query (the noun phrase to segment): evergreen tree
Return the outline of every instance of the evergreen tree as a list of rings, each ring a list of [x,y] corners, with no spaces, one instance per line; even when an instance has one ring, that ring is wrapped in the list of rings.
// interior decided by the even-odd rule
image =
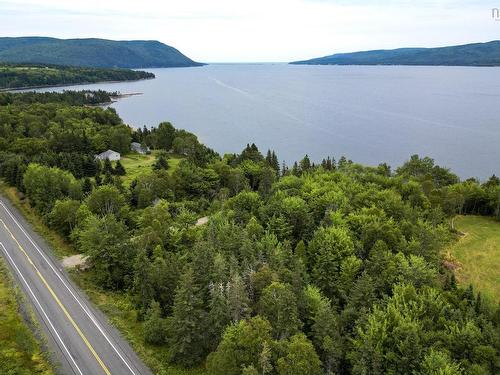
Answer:
[[[144,324],[144,331],[145,341],[150,344],[157,345],[162,345],[165,341],[165,320],[161,316],[161,309],[159,303],[153,300],[146,314]]]
[[[175,293],[173,311],[172,315],[168,323],[168,342],[170,350],[170,357],[173,362],[189,367],[198,363],[202,360],[205,353],[205,315],[203,309],[203,303],[199,296],[199,292],[195,286],[193,272],[192,268],[188,268],[179,280],[179,285]]]
[[[104,185],[114,185],[114,181],[113,177],[111,173],[106,173],[103,182]]]
[[[271,162],[270,164],[273,169],[279,174],[280,169],[280,165],[279,164],[278,158],[274,150],[273,149],[271,156]]]
[[[90,179],[91,178],[85,177],[82,184],[82,191],[85,196],[91,193],[93,188],[93,185]]]
[[[137,207],[138,205],[139,198],[138,196],[138,192],[136,188],[138,184],[138,183],[137,179],[134,179],[130,184],[129,188],[130,194],[130,205],[133,207]]]
[[[271,348],[267,341],[262,344],[262,350],[259,356],[259,365],[261,370],[261,374],[264,375],[271,373],[271,372],[273,368],[271,361],[272,361],[272,353]]]
[[[479,315],[481,314],[482,306],[482,301],[481,292],[478,292],[475,303],[474,307],[475,311],[476,314]]]
[[[324,367],[325,373],[338,373],[344,352],[344,348],[342,342],[342,338],[339,327],[338,318],[332,308],[329,300],[323,299],[320,304],[313,317],[312,336],[313,341]]]
[[[157,157],[155,162],[153,165],[153,169],[156,170],[168,170],[169,168],[168,158],[166,154],[162,152],[160,152]]]
[[[337,168],[337,166],[336,161],[334,157],[332,157],[331,162],[331,168],[332,170],[336,170]]]
[[[288,167],[286,165],[285,161],[283,161],[282,164],[281,172],[281,176],[286,176],[288,173]]]
[[[305,244],[303,240],[300,240],[297,244],[294,252],[296,256],[297,257],[301,260],[305,267],[308,263],[307,258],[306,248]]]
[[[232,322],[235,323],[249,316],[250,312],[250,302],[246,288],[243,280],[239,274],[234,273],[231,278],[227,286],[228,301],[231,317]]]
[[[298,318],[297,301],[290,285],[277,282],[274,282],[264,289],[258,305],[259,313],[269,321],[273,327],[274,334],[275,338],[280,339],[287,338],[296,333],[302,324]]]
[[[267,163],[270,167],[272,164],[272,156],[271,151],[272,150],[268,149],[265,160],[266,160]]]
[[[210,289],[210,297],[208,319],[207,323],[209,334],[209,338],[208,342],[210,351],[215,350],[222,337],[222,335],[225,329],[231,322],[231,317],[226,291],[223,284],[213,284]]]
[[[150,277],[151,265],[145,249],[141,249],[138,253],[134,262],[133,283],[133,289],[135,302],[138,310],[138,318],[141,320],[154,297],[154,289]]]
[[[306,154],[304,158],[300,161],[300,169],[302,172],[306,172],[310,170],[312,166],[309,158],[307,154]]]
[[[326,162],[326,168],[329,172],[330,171],[333,169],[334,169],[332,162],[332,159],[331,161],[330,156],[328,156]]]
[[[342,170],[347,166],[348,162],[345,156],[341,156],[341,158],[339,160],[338,165],[338,169]]]
[[[102,173],[107,174],[113,174],[114,171],[113,170],[112,164],[110,160],[106,158],[103,163]]]
[[[126,174],[126,170],[125,169],[121,163],[119,159],[116,163],[114,171],[114,174],[118,176],[124,176]]]
[[[96,174],[95,179],[96,186],[100,186],[102,183],[102,179],[100,174],[98,174],[100,173]]]

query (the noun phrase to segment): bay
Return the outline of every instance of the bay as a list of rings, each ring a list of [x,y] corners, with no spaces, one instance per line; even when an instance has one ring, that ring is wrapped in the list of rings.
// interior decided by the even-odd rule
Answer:
[[[269,148],[274,149],[280,158],[289,164],[307,154],[316,162],[327,156],[339,158],[342,154],[356,162],[371,165],[386,162],[395,168],[414,154],[433,157],[439,165],[449,167],[463,178],[474,177],[484,179],[495,173],[500,175],[500,68],[451,67],[365,66],[307,66],[280,64],[213,64],[202,67],[169,69],[147,69],[156,75],[156,79],[143,81],[82,85],[41,90],[98,89],[142,94],[123,98],[112,104],[124,121],[133,127],[154,126],[163,121],[171,121],[175,126],[195,133],[203,143],[221,153],[240,152],[247,143],[255,143],[264,152]]]

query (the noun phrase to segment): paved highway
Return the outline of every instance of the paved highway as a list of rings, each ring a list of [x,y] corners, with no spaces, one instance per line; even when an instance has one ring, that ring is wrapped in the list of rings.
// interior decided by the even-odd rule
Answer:
[[[47,334],[48,342],[60,364],[58,372],[62,374],[91,375],[98,374],[115,375],[148,375],[152,372],[144,365],[126,342],[113,327],[109,325],[103,314],[96,310],[82,293],[69,279],[59,262],[51,254],[50,248],[32,229],[15,208],[7,200],[0,197],[0,253],[5,259],[26,295],[33,305],[42,327]]]

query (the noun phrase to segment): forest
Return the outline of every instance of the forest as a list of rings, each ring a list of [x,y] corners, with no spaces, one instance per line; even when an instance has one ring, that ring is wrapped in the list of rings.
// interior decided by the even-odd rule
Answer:
[[[50,86],[92,83],[107,81],[127,81],[143,79],[150,79],[155,77],[153,73],[128,69],[108,68],[100,68],[78,67],[56,65],[0,63],[0,90],[5,89],[9,89]]]
[[[88,106],[88,101],[106,94],[0,94],[0,176],[8,184],[17,188],[48,226],[57,231],[80,252],[88,256],[92,280],[99,288],[127,295],[133,302],[146,344],[164,353],[163,362],[213,375],[250,374],[496,374],[500,372],[500,303],[484,297],[472,285],[459,285],[443,258],[443,249],[459,236],[449,222],[455,214],[491,216],[500,221],[500,179],[494,175],[485,182],[472,178],[463,181],[429,157],[412,156],[401,166],[362,166],[344,157],[326,156],[320,164],[313,163],[308,156],[288,167],[272,149],[262,153],[255,144],[248,144],[240,153],[220,155],[199,142],[195,135],[164,122],[153,128],[133,129],[125,125],[113,109]],[[121,163],[98,162],[93,155],[110,148],[126,155],[133,140],[154,149],[157,161],[125,187],[122,176],[128,173]],[[174,170],[167,163],[172,152],[184,158]],[[197,218],[208,216],[208,223],[196,226]]]

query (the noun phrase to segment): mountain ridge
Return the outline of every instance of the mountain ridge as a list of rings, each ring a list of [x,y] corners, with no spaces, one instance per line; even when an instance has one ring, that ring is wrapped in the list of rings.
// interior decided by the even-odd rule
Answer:
[[[415,65],[444,66],[500,66],[500,40],[481,43],[472,43],[452,46],[425,48],[408,48],[386,49],[371,50],[346,53],[339,53],[311,59],[291,62],[290,64],[305,65]]]
[[[172,67],[186,67],[205,65],[194,61],[175,48],[155,40],[114,40],[95,38],[62,39],[38,36],[30,36],[28,37],[0,37],[0,62],[23,63],[52,64],[85,67],[108,68],[149,68]]]

